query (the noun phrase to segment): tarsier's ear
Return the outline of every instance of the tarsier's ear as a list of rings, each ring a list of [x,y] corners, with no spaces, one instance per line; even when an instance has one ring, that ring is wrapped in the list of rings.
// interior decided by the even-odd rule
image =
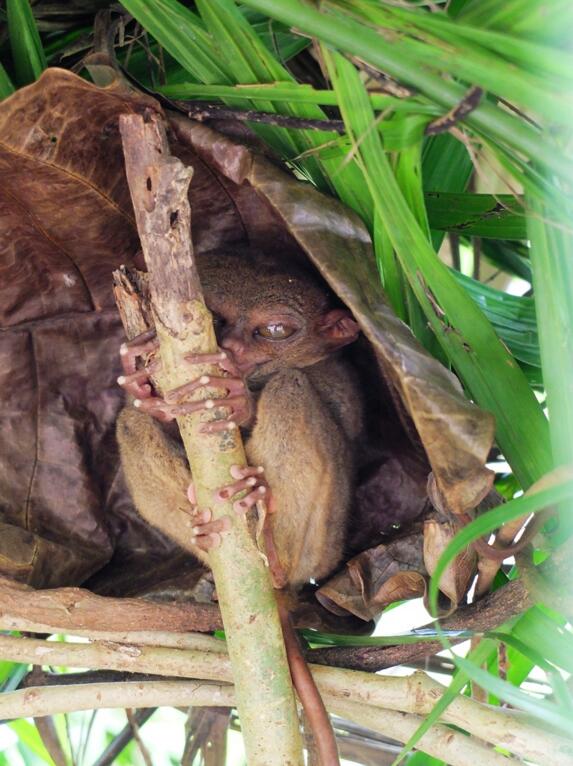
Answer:
[[[341,347],[354,341],[358,336],[360,332],[360,327],[350,312],[346,309],[332,309],[322,316],[318,326],[318,332],[331,348]]]

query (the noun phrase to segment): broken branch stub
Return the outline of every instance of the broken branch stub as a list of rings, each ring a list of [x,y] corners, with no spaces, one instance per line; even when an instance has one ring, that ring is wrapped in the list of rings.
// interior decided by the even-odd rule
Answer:
[[[295,703],[272,585],[263,560],[248,531],[246,520],[233,511],[231,500],[214,499],[216,490],[229,483],[231,465],[245,465],[245,455],[238,429],[216,434],[199,433],[202,425],[215,417],[212,410],[181,416],[177,420],[193,476],[198,506],[212,509],[214,519],[229,515],[233,526],[219,548],[209,554],[225,629],[237,692],[237,702],[249,764],[265,766],[302,763],[302,749]],[[164,392],[187,383],[190,376],[214,373],[207,365],[203,371],[186,364],[184,357],[189,354],[217,352],[217,345],[210,314],[205,305],[193,257],[190,229],[190,210],[187,193],[192,171],[170,155],[164,129],[159,117],[151,111],[144,117],[132,114],[119,118],[128,181],[143,251],[148,271],[153,316],[160,347],[162,364],[159,382]]]

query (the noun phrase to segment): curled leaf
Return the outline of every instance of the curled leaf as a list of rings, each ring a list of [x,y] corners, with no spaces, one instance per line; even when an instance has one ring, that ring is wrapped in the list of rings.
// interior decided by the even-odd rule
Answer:
[[[477,556],[473,548],[468,548],[457,556],[447,568],[440,580],[440,591],[449,599],[451,606],[450,612],[456,608],[465,595],[470,584],[476,572]],[[424,523],[424,562],[429,575],[432,575],[443,552],[455,534],[457,530],[453,523],[446,521],[440,521],[436,519],[427,519]]]

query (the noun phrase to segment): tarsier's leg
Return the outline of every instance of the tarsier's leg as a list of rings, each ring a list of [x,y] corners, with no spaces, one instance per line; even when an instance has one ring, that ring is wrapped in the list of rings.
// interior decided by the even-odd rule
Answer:
[[[187,496],[187,490],[191,477],[186,458],[182,450],[176,442],[165,434],[160,425],[147,414],[127,406],[119,416],[116,429],[123,469],[132,498],[140,514],[151,524],[159,529],[186,549],[191,551],[206,564],[206,556],[198,547],[191,544],[195,522]]]
[[[257,420],[247,447],[249,462],[264,465],[266,477],[273,494],[276,510],[270,517],[272,535],[280,563],[291,586],[300,585],[312,578],[323,578],[339,564],[342,556],[350,494],[350,450],[344,435],[306,374],[299,370],[287,370],[274,376],[263,389],[257,408]]]

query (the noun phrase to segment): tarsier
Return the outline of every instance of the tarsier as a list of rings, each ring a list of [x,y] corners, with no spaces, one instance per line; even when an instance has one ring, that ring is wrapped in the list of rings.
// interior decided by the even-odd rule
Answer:
[[[190,517],[187,497],[192,505],[194,554],[208,566],[208,550],[220,543],[220,537],[230,525],[228,518],[212,520],[209,510],[197,509],[187,461],[181,445],[158,421],[169,421],[182,414],[221,406],[222,418],[203,426],[203,430],[212,432],[240,426],[250,467],[231,469],[233,482],[217,491],[226,498],[247,491],[233,503],[237,513],[244,513],[264,496],[272,512],[268,517],[275,583],[296,589],[313,579],[325,578],[342,562],[353,483],[353,444],[362,429],[362,399],[353,371],[339,352],[359,336],[359,325],[318,278],[301,267],[286,267],[249,249],[238,253],[212,252],[197,259],[206,303],[213,315],[220,353],[188,357],[190,382],[162,398],[152,395],[148,369],[136,370],[136,358],[157,347],[153,339],[122,346],[124,374],[118,382],[135,397],[135,407],[126,407],[119,417],[117,433],[127,483],[139,512],[155,525],[162,518],[162,530],[176,539]],[[334,766],[339,763],[334,735],[321,699],[301,653],[285,609],[279,604],[291,674],[314,733],[322,766]],[[207,387],[220,391],[220,398],[179,403],[180,396]],[[194,364],[217,363],[222,375],[198,377],[193,372]]]
[[[208,550],[220,542],[220,537],[230,525],[227,518],[212,520],[208,510],[195,508],[189,469],[181,444],[159,423],[202,408],[224,407],[222,419],[203,427],[207,432],[240,426],[250,468],[233,467],[229,485],[218,491],[227,498],[247,489],[247,495],[233,503],[238,513],[245,512],[271,488],[269,524],[284,583],[294,589],[331,573],[342,561],[353,482],[353,446],[362,428],[362,397],[352,368],[340,351],[359,336],[359,327],[349,312],[314,274],[302,267],[285,265],[248,248],[239,253],[211,252],[199,257],[198,266],[206,302],[213,315],[220,353],[188,357],[190,383],[160,398],[151,394],[148,369],[136,370],[136,357],[154,348],[153,340],[122,347],[125,373],[119,383],[135,397],[136,408],[127,406],[119,417],[117,433],[125,476],[137,509],[148,520],[164,519],[163,531],[169,534],[193,514],[193,552],[208,566]],[[219,397],[180,404],[181,395],[207,386],[220,392]],[[222,377],[200,377],[193,373],[194,364],[218,363]]]

